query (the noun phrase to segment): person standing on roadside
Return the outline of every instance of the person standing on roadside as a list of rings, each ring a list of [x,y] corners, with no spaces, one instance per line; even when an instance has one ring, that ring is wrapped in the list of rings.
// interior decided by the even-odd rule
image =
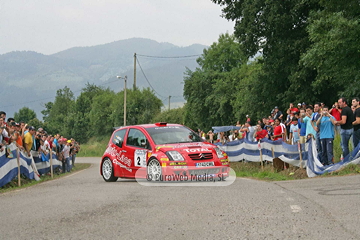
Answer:
[[[324,106],[321,113],[319,118],[315,124],[321,128],[320,135],[320,139],[322,150],[321,163],[324,165],[329,165],[333,163],[333,143],[335,132],[334,126],[336,121],[334,117],[330,114],[328,110],[329,110],[327,106]]]
[[[330,109],[329,113],[333,116],[334,116],[334,117],[336,121],[340,121],[341,119],[341,108],[339,106],[338,102],[335,102],[331,109]],[[340,133],[340,125],[336,125],[335,128],[335,133],[338,134]]]
[[[355,108],[354,119],[353,124],[352,122],[354,128],[353,139],[354,148],[356,148],[360,141],[360,113],[359,98],[356,97],[352,99],[352,106],[356,107]]]
[[[70,172],[71,168],[70,163],[71,158],[70,153],[70,148],[71,140],[66,140],[64,147],[62,150],[63,154],[64,154],[65,166],[66,166],[65,168],[66,172]]]
[[[339,105],[342,110],[341,115],[341,120],[336,122],[337,125],[338,123],[341,127],[340,133],[341,139],[341,145],[343,153],[343,157],[345,158],[349,153],[349,141],[351,137],[353,134],[353,121],[354,117],[353,113],[351,109],[348,105],[347,99],[343,97],[338,100]]]
[[[317,121],[321,116],[321,104],[319,103],[315,103],[314,106],[314,112],[313,116],[311,120],[311,124],[313,128],[316,132],[315,136],[316,144],[318,155],[320,162],[322,162],[321,158],[322,156],[322,145],[320,139],[320,127],[321,126],[317,125]]]

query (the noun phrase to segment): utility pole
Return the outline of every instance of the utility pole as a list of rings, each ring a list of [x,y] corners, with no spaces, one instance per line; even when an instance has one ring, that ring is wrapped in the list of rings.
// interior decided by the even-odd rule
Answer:
[[[170,100],[171,96],[169,95],[168,110],[170,110]]]
[[[136,87],[136,53],[134,53],[134,81],[133,88],[135,91]]]
[[[123,125],[124,124],[123,126],[126,126],[126,100],[127,102],[126,95],[126,88],[127,76],[123,77],[119,76],[116,77],[119,79],[124,79],[124,121]]]

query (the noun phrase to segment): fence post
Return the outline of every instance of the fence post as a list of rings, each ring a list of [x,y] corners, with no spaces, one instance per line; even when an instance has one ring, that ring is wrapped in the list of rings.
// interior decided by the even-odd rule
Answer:
[[[19,148],[16,149],[17,158],[18,172],[18,185],[20,188],[21,184],[21,180],[20,167],[20,157]]]
[[[50,166],[51,178],[53,178],[53,168],[52,153],[52,149],[50,149]]]
[[[300,160],[300,168],[302,168],[302,154],[301,145],[299,141],[298,143],[298,148]]]
[[[258,148],[260,152],[260,157],[261,165],[262,171],[264,169],[263,160],[262,152],[261,148],[260,139],[258,142]]]
[[[274,152],[273,145],[271,148],[273,160],[272,163],[273,169],[274,171],[274,162],[273,162],[275,158],[275,153]]]

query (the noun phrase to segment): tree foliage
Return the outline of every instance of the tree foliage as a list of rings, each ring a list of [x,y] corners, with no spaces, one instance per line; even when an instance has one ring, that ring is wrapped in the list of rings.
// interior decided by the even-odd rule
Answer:
[[[35,111],[32,110],[27,107],[24,107],[20,109],[19,112],[15,112],[14,114],[14,118],[16,122],[18,122],[22,121],[27,123],[28,122],[36,118],[36,114]]]
[[[103,88],[89,83],[82,90],[79,96],[75,98],[71,90],[67,87],[58,90],[54,102],[49,102],[45,105],[46,109],[41,112],[44,114],[44,123],[40,126],[45,128],[48,132],[60,134],[69,137],[73,137],[82,143],[87,141],[93,137],[98,137],[109,136],[112,132],[114,127],[123,125],[124,107],[124,91],[116,93],[108,88]],[[127,125],[133,125],[137,124],[150,123],[154,116],[161,112],[162,103],[149,88],[132,90],[127,88]]]

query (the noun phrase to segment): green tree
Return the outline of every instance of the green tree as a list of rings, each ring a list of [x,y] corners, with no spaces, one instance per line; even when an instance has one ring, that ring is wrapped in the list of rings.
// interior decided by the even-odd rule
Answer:
[[[53,104],[48,103],[46,104],[47,108],[45,112],[47,115],[45,119],[44,118],[47,127],[46,131],[53,133],[59,133],[63,135],[67,135],[71,132],[69,131],[73,126],[68,124],[71,117],[71,113],[75,100],[73,92],[66,86],[62,89],[58,89],[56,95],[55,100]]]
[[[360,6],[358,1],[350,0],[345,2],[331,1],[320,1],[323,7],[323,11],[313,11],[310,19],[310,23],[307,29],[312,43],[311,47],[303,54],[301,63],[306,67],[314,69],[317,73],[315,80],[311,86],[314,90],[320,93],[323,92],[324,98],[329,98],[329,102],[333,102],[340,96],[352,97],[358,95],[360,88],[358,83],[360,79],[360,17]],[[330,92],[336,94],[327,94]]]
[[[184,79],[184,96],[187,101],[185,108],[185,124],[194,129],[200,128],[207,129],[212,126],[234,124],[235,119],[235,115],[232,102],[237,93],[235,86],[242,80],[232,74],[232,70],[238,68],[247,62],[243,55],[239,44],[232,35],[226,34],[219,36],[219,42],[213,44],[207,49],[205,49],[202,55],[197,61],[201,68],[198,68],[194,71],[187,70]]]
[[[89,114],[90,125],[89,126],[89,133],[93,136],[102,136],[111,134],[114,124],[112,120],[111,115],[114,110],[112,107],[113,102],[117,95],[111,90],[107,89],[107,90],[101,92],[93,97],[91,107]]]
[[[147,88],[144,89],[128,89],[127,91],[126,114],[126,121],[127,125],[143,124],[147,123],[151,123],[152,118],[160,112],[163,105],[160,99],[155,96],[154,92]],[[122,91],[117,93],[112,104],[111,108],[113,111],[111,117],[115,126],[122,126],[124,121],[124,92]]]
[[[77,98],[75,102],[74,113],[74,126],[71,132],[72,136],[82,143],[88,141],[88,139],[94,135],[93,131],[90,130],[90,112],[92,108],[93,98],[101,93],[111,91],[108,89],[104,89],[93,84],[87,83],[85,88],[83,88],[81,94]]]
[[[259,95],[257,100],[264,103],[265,108],[270,109],[276,105],[287,107],[289,101],[294,101],[299,94],[294,92],[292,85],[299,84],[294,80],[300,73],[305,86],[311,85],[315,77],[311,69],[299,64],[300,57],[310,45],[309,36],[307,30],[309,14],[313,10],[315,11],[320,9],[319,0],[286,0],[282,1],[272,0],[213,0],[213,2],[223,6],[223,16],[229,20],[235,21],[235,36],[239,39],[240,47],[247,57],[252,57],[261,51],[262,57],[262,69],[261,73],[258,77],[261,84],[257,86],[259,91],[267,94]],[[314,91],[306,92],[301,96],[306,98],[314,94]]]
[[[31,120],[35,119],[36,118],[36,114],[35,111],[32,110],[27,107],[22,107],[24,108],[19,109],[19,112],[15,112],[14,114],[14,118],[16,122],[25,121],[23,122],[27,123]]]
[[[164,122],[171,123],[184,124],[184,120],[185,108],[183,107],[179,107],[181,108],[176,108],[168,110],[163,111],[155,116],[153,117],[152,122]]]

